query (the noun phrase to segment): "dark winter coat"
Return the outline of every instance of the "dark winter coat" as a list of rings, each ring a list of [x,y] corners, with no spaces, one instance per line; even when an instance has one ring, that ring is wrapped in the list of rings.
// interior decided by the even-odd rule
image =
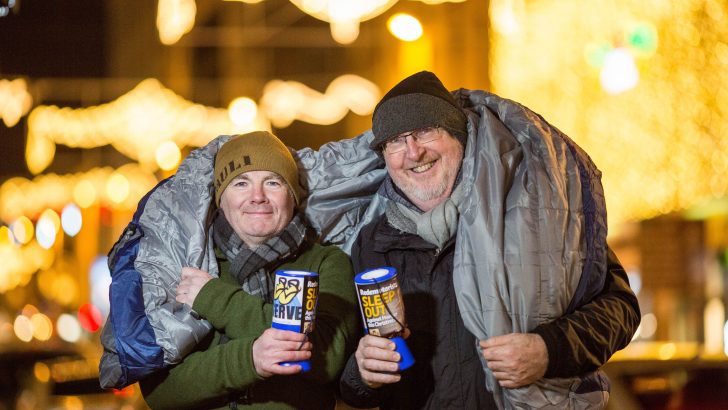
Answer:
[[[411,333],[407,341],[417,363],[403,373],[401,382],[378,389],[369,389],[361,380],[354,356],[350,358],[341,381],[342,396],[349,404],[359,407],[443,409],[447,408],[480,409],[496,408],[492,394],[485,389],[485,378],[478,355],[473,347],[476,342],[475,338],[465,327],[459,311],[452,281],[454,245],[451,241],[438,253],[435,246],[414,235],[402,232],[390,226],[383,217],[364,228],[351,250],[356,272],[382,266],[397,266],[398,278],[404,298],[406,321]],[[616,351],[628,344],[639,308],[633,293],[629,288],[625,273],[614,254],[609,252],[607,280],[600,294],[587,306],[578,308],[576,313],[539,326],[533,331],[543,337],[549,354],[549,364],[545,377],[564,377],[596,370]],[[594,335],[615,335],[615,337],[601,338]]]

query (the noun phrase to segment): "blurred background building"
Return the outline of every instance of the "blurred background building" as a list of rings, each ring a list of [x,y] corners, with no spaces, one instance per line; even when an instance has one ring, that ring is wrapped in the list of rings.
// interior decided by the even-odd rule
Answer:
[[[295,149],[358,135],[370,127],[371,112],[384,91],[409,74],[425,69],[436,72],[448,88],[486,89],[531,107],[585,148],[602,171],[609,215],[610,242],[623,262],[642,306],[643,322],[631,346],[615,359],[725,358],[728,335],[726,313],[728,270],[728,4],[722,0],[595,0],[217,0],[95,1],[0,0],[0,369],[0,409],[70,408],[144,408],[135,385],[122,391],[102,392],[94,382],[101,350],[98,333],[108,313],[106,254],[125,226],[143,194],[174,171],[184,155],[219,135],[269,128]],[[688,380],[668,376],[661,385],[668,390]],[[633,386],[659,390],[660,382]]]

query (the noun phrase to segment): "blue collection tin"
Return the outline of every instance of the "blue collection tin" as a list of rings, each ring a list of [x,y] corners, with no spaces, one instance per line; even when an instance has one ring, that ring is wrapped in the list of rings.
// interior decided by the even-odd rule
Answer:
[[[414,365],[414,359],[402,336],[405,328],[405,316],[404,305],[397,279],[397,272],[395,268],[389,267],[381,267],[359,273],[355,278],[355,282],[362,318],[366,332],[371,335],[389,338],[396,344],[396,350],[400,355],[399,369],[404,370]]]
[[[314,272],[287,270],[280,270],[275,273],[272,328],[308,334],[314,330],[316,309],[319,289],[319,275]],[[306,360],[297,362],[284,362],[279,364],[285,366],[300,365],[304,372],[310,370],[310,362]]]

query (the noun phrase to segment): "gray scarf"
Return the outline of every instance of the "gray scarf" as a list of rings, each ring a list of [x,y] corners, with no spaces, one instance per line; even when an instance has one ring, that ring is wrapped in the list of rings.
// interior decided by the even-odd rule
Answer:
[[[249,294],[259,296],[267,302],[272,304],[274,286],[270,271],[287,259],[296,256],[306,242],[307,228],[299,214],[295,215],[290,222],[281,232],[264,243],[254,248],[248,247],[236,233],[230,225],[222,212],[218,212],[213,223],[213,238],[215,244],[230,262],[231,274],[238,280],[243,290]]]
[[[456,234],[459,216],[458,206],[462,198],[461,184],[457,184],[449,198],[428,212],[424,212],[395,200],[389,203],[385,212],[389,223],[394,227],[402,231],[420,236],[425,240],[440,249]]]

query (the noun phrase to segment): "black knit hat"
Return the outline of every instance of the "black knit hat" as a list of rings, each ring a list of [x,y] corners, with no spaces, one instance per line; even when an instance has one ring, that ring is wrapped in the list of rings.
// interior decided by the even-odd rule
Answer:
[[[376,106],[373,115],[373,127],[374,139],[369,146],[373,149],[381,151],[383,143],[391,138],[404,132],[437,126],[444,128],[465,146],[467,139],[467,117],[451,94],[433,73],[426,71],[422,71],[406,78],[391,89]]]

